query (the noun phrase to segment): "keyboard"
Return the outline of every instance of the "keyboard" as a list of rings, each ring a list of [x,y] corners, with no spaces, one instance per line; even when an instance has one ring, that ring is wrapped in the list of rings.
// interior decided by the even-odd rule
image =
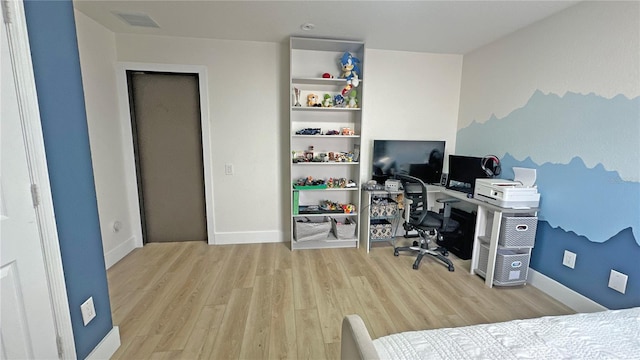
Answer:
[[[447,189],[452,190],[468,194],[473,194],[473,188],[461,186],[452,186]]]

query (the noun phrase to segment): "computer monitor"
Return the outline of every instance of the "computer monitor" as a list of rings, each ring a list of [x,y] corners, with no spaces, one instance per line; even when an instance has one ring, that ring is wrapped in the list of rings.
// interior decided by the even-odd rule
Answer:
[[[487,178],[488,176],[486,172],[482,169],[482,162],[483,158],[479,157],[453,155],[449,155],[449,173],[447,183],[447,188],[472,194],[475,186],[475,180],[478,178]]]
[[[372,178],[382,185],[388,179],[399,173],[406,174],[417,177],[426,183],[438,183],[442,174],[445,146],[445,141],[435,140],[374,140],[372,166]]]

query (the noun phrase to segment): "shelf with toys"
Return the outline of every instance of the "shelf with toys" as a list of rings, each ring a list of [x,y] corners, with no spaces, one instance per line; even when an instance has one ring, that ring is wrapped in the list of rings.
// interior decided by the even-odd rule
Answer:
[[[362,131],[362,114],[361,107],[363,96],[363,71],[364,43],[355,41],[303,38],[291,37],[290,42],[290,149],[289,171],[291,184],[291,250],[331,247],[359,247],[358,225],[361,196],[359,150]],[[307,216],[316,220],[306,223]],[[328,209],[326,204],[333,204],[334,208]]]

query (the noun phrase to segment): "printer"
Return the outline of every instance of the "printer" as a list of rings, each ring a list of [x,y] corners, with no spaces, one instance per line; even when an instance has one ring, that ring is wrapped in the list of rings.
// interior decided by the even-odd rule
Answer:
[[[477,178],[474,190],[474,198],[478,200],[486,202],[490,204],[505,208],[534,208],[539,206],[540,194],[539,194],[536,187],[528,187],[519,182],[510,180],[485,178]]]

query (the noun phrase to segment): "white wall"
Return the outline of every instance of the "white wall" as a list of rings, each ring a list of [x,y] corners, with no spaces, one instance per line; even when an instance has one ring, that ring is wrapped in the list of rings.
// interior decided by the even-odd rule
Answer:
[[[459,128],[464,128],[474,121],[485,122],[493,113],[498,119],[525,105],[536,89],[546,93],[554,93],[561,96],[569,91],[582,94],[594,92],[608,98],[621,94],[631,98],[639,95],[640,70],[638,66],[640,55],[637,51],[640,34],[638,27],[638,2],[588,2],[581,3],[491,44],[465,55],[461,99]]]
[[[88,112],[99,111],[103,117],[116,116],[113,56],[117,54],[116,62],[194,65],[206,67],[208,79],[212,174],[214,187],[215,243],[239,243],[289,241],[288,227],[289,199],[288,174],[283,159],[288,159],[289,85],[288,44],[135,35],[109,34],[109,41],[101,40],[107,33],[90,29],[88,18],[80,14],[79,33],[83,33],[84,41],[80,41],[81,52],[93,52],[104,59],[87,59],[93,64],[82,64],[89,69],[85,81],[104,97],[87,93],[92,103],[108,102],[110,106],[88,108]],[[365,162],[370,162],[370,148],[374,138],[401,139],[442,139],[447,141],[447,152],[454,150],[459,98],[462,56],[376,50],[370,49],[364,60],[366,80],[363,108],[364,123],[362,156]],[[100,135],[102,141],[121,144],[121,134],[114,130]],[[224,166],[233,163],[235,172],[233,176],[224,175]],[[114,161],[95,156],[96,168]],[[366,164],[362,166],[363,177],[369,178],[370,169]],[[108,87],[99,83],[108,77]],[[97,177],[107,176],[103,170]],[[96,50],[101,45],[109,49]],[[110,189],[114,195],[120,190]]]
[[[281,241],[283,236],[282,202],[285,197],[282,179],[283,144],[280,143],[287,119],[288,111],[281,105],[288,99],[281,89],[286,80],[282,64],[287,58],[287,53],[283,53],[281,45],[272,43],[228,41],[186,38],[128,35],[116,35],[119,62],[201,65],[207,68],[209,96],[212,175],[213,179],[216,243],[242,242]],[[224,164],[233,164],[235,174],[231,176],[224,174]]]
[[[455,146],[462,67],[462,55],[435,54],[368,49],[363,63],[366,80],[364,84],[363,119],[363,141],[361,153],[365,164],[361,167],[362,179],[370,179],[371,175],[371,153],[374,139],[433,140],[446,140],[445,155],[452,154]],[[445,170],[448,162],[445,156]]]
[[[78,42],[80,57],[90,142],[101,231],[106,264],[109,267],[132,249],[134,240],[129,208],[125,188],[121,133],[115,78],[116,48],[115,37],[113,33],[80,12],[75,11]],[[120,230],[115,233],[113,225],[118,220],[121,224]]]

